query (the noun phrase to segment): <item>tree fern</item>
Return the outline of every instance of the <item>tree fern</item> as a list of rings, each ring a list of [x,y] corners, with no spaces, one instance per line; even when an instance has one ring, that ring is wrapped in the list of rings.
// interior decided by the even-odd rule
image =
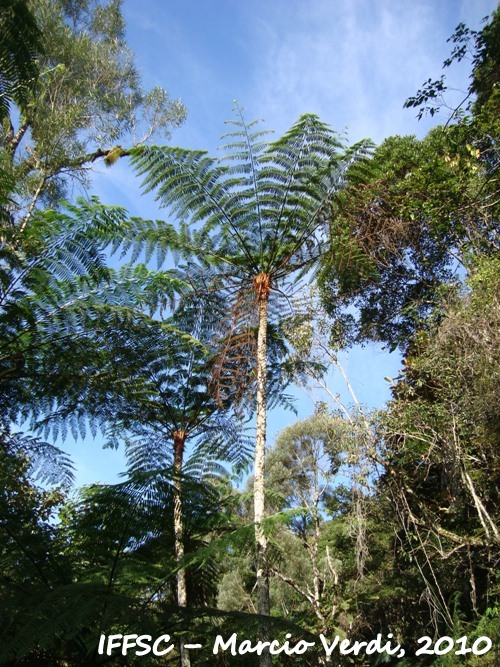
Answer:
[[[195,256],[202,267],[210,264],[219,272],[221,293],[231,302],[225,335],[220,337],[219,353],[215,363],[215,392],[223,397],[230,377],[244,385],[248,377],[240,368],[251,355],[255,380],[256,434],[254,473],[254,498],[257,553],[257,583],[259,591],[259,612],[263,615],[269,614],[269,599],[266,538],[262,526],[264,515],[264,458],[266,435],[266,400],[268,385],[269,299],[278,297],[292,288],[290,278],[299,279],[311,271],[322,253],[326,232],[323,226],[324,213],[331,197],[342,184],[342,174],[357,151],[344,152],[337,136],[313,114],[307,114],[301,117],[284,136],[272,143],[263,142],[264,133],[254,124],[246,124],[241,109],[237,108],[225,148],[225,157],[218,161],[201,151],[164,147],[141,147],[132,151],[132,162],[140,175],[144,176],[144,189],[156,192],[156,197],[180,223],[179,239],[183,244],[185,256]],[[263,656],[261,664],[269,664],[269,656]],[[254,346],[250,331],[255,330]],[[251,303],[254,315],[249,317]]]

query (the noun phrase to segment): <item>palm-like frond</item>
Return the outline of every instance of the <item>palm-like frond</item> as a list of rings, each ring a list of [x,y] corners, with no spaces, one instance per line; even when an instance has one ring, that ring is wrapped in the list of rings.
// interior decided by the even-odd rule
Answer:
[[[36,437],[20,433],[11,433],[3,429],[0,432],[0,439],[4,446],[8,446],[9,450],[27,461],[29,474],[36,480],[53,485],[71,486],[74,480],[74,467],[69,456],[57,447]]]
[[[343,187],[347,169],[367,153],[370,143],[365,141],[345,151],[337,135],[315,115],[307,114],[301,117],[283,137],[271,143],[264,141],[265,133],[254,123],[246,124],[241,109],[237,108],[235,119],[230,122],[231,130],[225,137],[224,156],[219,161],[203,152],[169,147],[140,147],[132,151],[132,161],[138,173],[143,176],[145,190],[156,192],[156,197],[179,221],[180,227],[174,250],[196,258],[201,269],[210,272],[215,266],[218,273],[220,294],[224,290],[229,306],[224,332],[219,337],[220,353],[214,367],[215,387],[220,399],[228,393],[229,387],[240,387],[242,392],[256,380],[251,378],[255,339],[251,329],[256,329],[256,299],[252,300],[253,280],[257,275],[268,274],[271,290],[277,297],[288,284],[287,279],[294,274],[295,282],[315,269],[316,260],[322,255],[327,237],[327,230],[324,222],[328,203],[337,190]]]
[[[232,124],[235,130],[225,137],[233,140],[224,147],[227,152],[221,160],[212,159],[205,152],[166,147],[140,147],[132,151],[132,161],[140,175],[145,175],[145,190],[156,192],[157,198],[183,223],[194,225],[195,231],[189,245],[190,251],[197,247],[200,253],[212,254],[216,262],[227,262],[233,266],[235,257],[241,258],[241,272],[253,275],[262,272],[283,276],[309,261],[306,256],[299,256],[305,242],[319,227],[321,207],[338,183],[334,177],[342,157],[339,153],[341,145],[334,133],[315,116],[306,114],[279,140],[271,144],[260,141],[265,132],[253,130],[252,124],[247,125],[238,109],[239,116]]]
[[[183,464],[183,474],[188,478],[202,480],[213,476],[226,475],[225,464],[230,464],[235,472],[240,472],[248,466],[252,451],[252,441],[242,428],[238,420],[233,417],[221,414],[214,405],[211,414],[207,409],[206,420],[199,413],[197,422],[194,422],[186,440],[187,452],[186,460]],[[134,435],[125,439],[129,475],[139,472],[148,473],[152,471],[170,470],[173,465],[174,452],[173,448],[172,429],[158,424],[134,425]]]
[[[73,433],[83,433],[85,421],[81,412],[71,413],[75,395],[86,392],[108,357],[102,344],[107,332],[112,330],[115,341],[130,321],[153,322],[155,313],[171,306],[176,293],[189,291],[189,284],[165,271],[154,272],[141,265],[126,265],[116,272],[107,267],[106,249],[111,246],[120,247],[122,230],[126,229],[129,222],[124,209],[104,206],[95,198],[88,201],[81,200],[75,205],[67,204],[64,210],[35,213],[30,224],[23,230],[4,224],[3,229],[3,244],[0,250],[0,381],[3,391],[0,407],[4,418],[15,420],[20,412],[24,419],[53,414],[61,420],[70,415],[70,424],[60,421],[61,435],[69,425]],[[179,336],[188,339],[188,334],[178,331]]]

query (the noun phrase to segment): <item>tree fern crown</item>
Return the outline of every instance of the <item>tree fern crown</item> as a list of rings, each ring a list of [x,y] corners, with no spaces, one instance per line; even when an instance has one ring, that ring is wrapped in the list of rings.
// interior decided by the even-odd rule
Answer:
[[[339,183],[338,175],[342,159],[340,142],[336,134],[315,115],[304,114],[283,137],[273,142],[265,141],[268,132],[258,128],[258,121],[246,124],[241,109],[237,108],[237,117],[229,123],[231,131],[224,136],[223,155],[220,159],[211,158],[206,152],[179,148],[146,146],[134,149],[132,159],[136,169],[144,178],[145,191],[156,191],[157,199],[179,219],[184,248],[200,257],[210,257],[212,262],[232,265],[244,281],[261,273],[271,275],[274,284],[297,269],[308,268],[321,251],[321,209]]]

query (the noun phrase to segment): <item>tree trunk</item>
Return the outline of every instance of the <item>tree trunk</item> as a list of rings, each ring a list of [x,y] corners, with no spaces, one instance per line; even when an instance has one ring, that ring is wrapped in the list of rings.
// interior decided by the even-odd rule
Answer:
[[[173,435],[174,437],[174,521],[175,553],[176,563],[179,564],[184,559],[184,537],[183,524],[182,501],[182,488],[181,477],[183,461],[183,457],[186,435],[186,431],[175,431]],[[177,603],[180,608],[185,608],[187,605],[187,598],[186,575],[185,568],[181,567],[177,573]],[[181,667],[190,667],[190,660],[188,650],[184,648],[185,639],[181,636],[179,649],[180,651],[180,663]]]
[[[266,426],[267,417],[266,402],[268,302],[270,287],[269,275],[261,274],[255,278],[254,283],[258,299],[259,319],[257,347],[257,385],[256,408],[256,436],[254,470],[254,517],[256,552],[256,566],[258,613],[263,616],[270,616],[269,572],[267,558],[267,539],[264,533],[263,522],[265,515],[265,504],[264,493],[265,489],[264,472],[264,467],[266,443]],[[272,656],[266,651],[260,657],[260,667],[268,667],[272,665]],[[263,623],[261,627],[260,638],[264,641],[269,640],[269,623]]]

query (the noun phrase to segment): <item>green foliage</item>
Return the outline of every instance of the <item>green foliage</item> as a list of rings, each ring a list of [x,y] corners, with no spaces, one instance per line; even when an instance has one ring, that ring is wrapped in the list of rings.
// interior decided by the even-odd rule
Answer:
[[[34,90],[38,73],[36,58],[42,50],[42,43],[41,34],[34,17],[26,0],[2,0],[0,7],[0,121],[7,120],[12,102],[22,109],[26,108]]]
[[[246,124],[241,110],[237,108],[237,118],[229,123],[234,129],[226,136],[225,155],[219,161],[203,152],[177,148],[142,146],[131,150],[131,160],[139,174],[143,176],[145,191],[152,191],[180,222],[179,234],[166,241],[177,256],[189,259],[187,274],[201,277],[204,285],[228,298],[228,315],[219,328],[221,355],[214,367],[214,381],[221,400],[230,395],[239,400],[255,395],[255,373],[253,359],[256,353],[257,311],[254,279],[260,275],[268,275],[272,297],[268,331],[269,361],[273,365],[273,349],[281,358],[286,350],[283,335],[275,324],[279,295],[290,288],[287,279],[293,274],[296,282],[312,268],[324,249],[322,228],[323,210],[330,196],[341,186],[345,170],[367,147],[361,145],[344,154],[335,134],[314,115],[304,115],[280,140],[270,143],[262,140],[266,134],[253,123]],[[140,248],[153,241],[165,247],[160,230],[141,230]],[[283,390],[285,379],[282,375],[275,385]],[[281,393],[270,390],[271,397]],[[268,378],[280,377],[271,372]]]
[[[400,540],[407,559],[418,567],[429,598],[439,611],[434,627],[453,630],[452,608],[455,603],[460,610],[463,627],[456,636],[467,634],[479,624],[488,607],[497,603],[498,589],[495,576],[499,540],[498,523],[498,415],[495,409],[495,398],[498,394],[498,260],[483,258],[469,280],[469,291],[447,307],[440,323],[427,334],[420,333],[409,347],[403,373],[393,390],[394,398],[381,422],[381,435],[387,468],[382,484],[390,495],[401,524]]]
[[[181,102],[172,100],[162,88],[143,91],[131,52],[124,41],[124,24],[119,0],[84,2],[65,2],[61,0],[37,0],[29,4],[33,15],[28,13],[25,2],[10,3],[11,12],[4,11],[6,23],[14,8],[27,14],[21,25],[18,45],[14,51],[7,40],[1,42],[9,52],[5,57],[27,70],[24,77],[30,77],[30,86],[18,87],[23,93],[18,110],[9,109],[10,115],[4,120],[0,141],[0,166],[13,175],[16,185],[15,204],[8,207],[12,218],[17,223],[28,220],[34,207],[42,203],[54,206],[65,193],[68,177],[87,184],[87,169],[96,160],[105,156],[110,162],[120,140],[136,144],[147,140],[155,133],[165,136],[185,118],[185,110]],[[9,74],[7,69],[7,76],[19,77],[22,72]],[[9,36],[8,23],[3,30]],[[24,64],[27,54],[32,58]],[[23,57],[22,47],[28,52]]]
[[[411,137],[395,137],[387,139],[375,152],[369,166],[370,177],[360,182],[355,181],[337,197],[331,213],[331,252],[324,264],[320,278],[323,298],[330,314],[340,322],[352,302],[359,308],[359,318],[347,313],[343,329],[347,341],[371,338],[387,342],[393,346],[404,343],[418,327],[425,326],[425,320],[457,282],[456,273],[457,259],[466,264],[471,253],[494,253],[495,209],[489,207],[488,189],[494,178],[488,171],[489,156],[474,147],[471,128],[454,126],[432,130],[421,142]]]
[[[392,347],[401,346],[417,331],[439,317],[439,308],[448,293],[453,293],[459,280],[458,266],[468,268],[473,256],[496,254],[497,250],[496,234],[498,223],[498,81],[498,57],[497,38],[499,15],[496,11],[487,27],[476,34],[461,26],[453,39],[457,46],[450,60],[464,58],[469,39],[473,42],[473,72],[470,93],[477,93],[477,103],[469,107],[472,116],[458,115],[455,123],[435,128],[422,141],[411,137],[389,137],[375,151],[372,159],[354,167],[347,175],[348,186],[337,195],[330,210],[330,251],[323,262],[320,281],[325,306],[338,323],[339,339],[348,343],[370,339],[386,342]],[[418,105],[437,95],[437,89],[421,93],[410,103]],[[353,314],[351,305],[356,305],[357,313]]]

